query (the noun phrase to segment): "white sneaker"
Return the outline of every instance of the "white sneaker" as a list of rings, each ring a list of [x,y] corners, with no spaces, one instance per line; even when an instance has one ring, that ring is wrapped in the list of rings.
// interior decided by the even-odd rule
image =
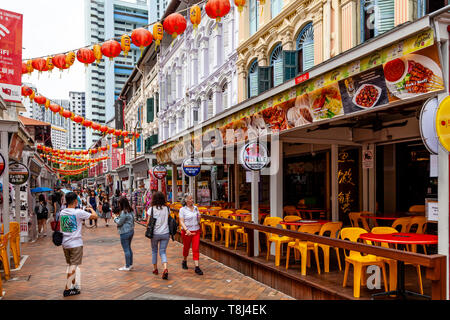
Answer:
[[[133,265],[130,265],[129,270],[130,270],[134,269]]]
[[[118,269],[120,271],[130,271],[130,267],[126,268],[128,267],[124,266]]]

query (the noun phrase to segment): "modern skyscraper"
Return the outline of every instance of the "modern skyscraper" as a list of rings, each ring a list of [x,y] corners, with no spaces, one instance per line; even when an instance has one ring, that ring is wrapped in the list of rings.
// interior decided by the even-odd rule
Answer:
[[[135,64],[138,60],[141,54],[139,48],[131,44],[131,50],[126,57],[122,54],[112,61],[105,57],[102,60],[98,65],[94,63],[88,69],[86,76],[86,118],[95,122],[102,124],[114,117],[114,103],[119,96],[122,88],[127,79],[132,72]],[[85,0],[85,29],[86,45],[92,45],[113,38],[119,39],[124,33],[131,34],[132,30],[149,24],[148,13],[148,6],[146,0],[137,0],[130,2],[115,0]],[[101,137],[100,133],[87,130],[86,135],[86,145],[89,146]]]
[[[149,23],[153,23],[160,20],[164,14],[169,3],[169,0],[150,0],[149,3],[148,7]]]
[[[69,127],[69,149],[78,149],[82,150],[86,149],[86,127],[85,127],[79,123],[70,122]],[[69,92],[69,110],[79,116],[86,117],[86,107],[85,92]]]

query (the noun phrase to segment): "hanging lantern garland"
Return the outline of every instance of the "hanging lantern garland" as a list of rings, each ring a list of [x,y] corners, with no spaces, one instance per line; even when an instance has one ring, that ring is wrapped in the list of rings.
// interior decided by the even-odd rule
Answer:
[[[205,11],[208,16],[212,19],[215,19],[217,23],[221,21],[221,18],[228,14],[231,8],[229,0],[208,0],[207,4],[205,6]]]
[[[246,3],[246,0],[234,0],[235,5],[238,7],[238,12],[241,14]]]
[[[111,61],[121,53],[121,49],[120,43],[114,40],[109,40],[105,42],[104,42],[101,47],[101,53],[105,56],[109,57],[110,61]]]
[[[185,30],[187,26],[186,19],[181,14],[177,13],[172,13],[164,20],[163,25],[165,31],[175,39],[178,35],[181,35]]]
[[[194,33],[195,33],[197,28],[201,21],[201,10],[199,6],[198,5],[194,5],[196,6],[191,7],[190,12],[190,20],[193,25]]]
[[[140,47],[139,48],[141,52],[141,57],[145,47],[149,46],[152,42],[153,41],[153,37],[150,31],[144,28],[139,28],[132,31],[131,37],[132,43],[138,47]]]
[[[121,36],[121,48],[124,53],[124,56],[127,56],[129,51],[131,50],[131,40],[129,35],[125,34]]]
[[[153,36],[155,40],[155,50],[156,52],[157,48],[160,44],[160,43],[163,39],[163,31],[164,29],[162,24],[158,22],[153,26]]]

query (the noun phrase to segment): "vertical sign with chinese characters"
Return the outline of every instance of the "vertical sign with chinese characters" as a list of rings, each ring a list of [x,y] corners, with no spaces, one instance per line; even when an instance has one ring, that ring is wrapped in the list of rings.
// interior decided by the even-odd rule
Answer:
[[[22,14],[12,12],[0,9],[0,95],[5,101],[12,102],[21,102],[21,95],[22,55]]]
[[[339,220],[345,223],[349,223],[348,215],[350,212],[359,211],[359,167],[358,163],[359,156],[358,149],[348,150],[340,152],[338,156],[338,193],[339,215]]]

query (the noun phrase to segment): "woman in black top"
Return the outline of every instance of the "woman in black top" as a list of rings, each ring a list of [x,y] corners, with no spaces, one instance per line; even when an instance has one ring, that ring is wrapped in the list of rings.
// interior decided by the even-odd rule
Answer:
[[[40,235],[47,236],[47,227],[48,211],[45,198],[43,194],[40,194],[38,200],[39,198],[39,203],[35,208],[35,213],[37,217],[38,223],[38,236]],[[42,233],[43,230],[43,235]]]

